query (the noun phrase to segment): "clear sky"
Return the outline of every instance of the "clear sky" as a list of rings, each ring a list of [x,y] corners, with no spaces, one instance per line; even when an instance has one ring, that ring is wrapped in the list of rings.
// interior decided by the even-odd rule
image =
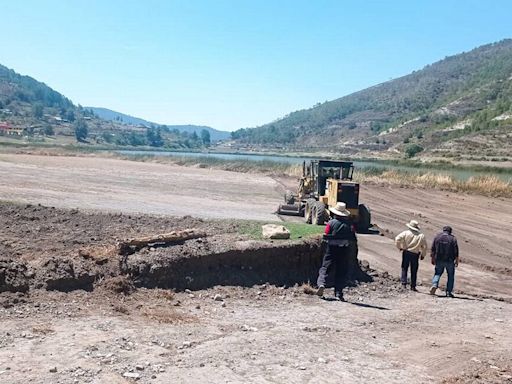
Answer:
[[[202,124],[225,130],[256,126],[276,119],[296,110],[309,107],[409,73],[442,58],[511,36],[512,1],[508,0],[426,0],[422,1],[264,0],[137,0],[53,0],[0,0],[0,64],[42,81],[71,99],[75,104],[104,107],[163,124]]]

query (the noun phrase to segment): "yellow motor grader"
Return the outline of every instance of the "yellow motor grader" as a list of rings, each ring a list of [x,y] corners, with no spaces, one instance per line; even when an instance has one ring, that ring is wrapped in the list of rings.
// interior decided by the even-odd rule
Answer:
[[[335,206],[337,202],[344,202],[351,214],[351,218],[359,232],[367,232],[371,226],[371,217],[369,209],[363,204],[359,204],[359,183],[352,181],[354,167],[352,162],[346,161],[312,160],[307,164],[303,161],[302,174],[297,193],[287,191],[284,196],[285,204],[280,205],[277,214],[303,216],[308,224],[322,225],[330,219],[331,214],[328,208]]]

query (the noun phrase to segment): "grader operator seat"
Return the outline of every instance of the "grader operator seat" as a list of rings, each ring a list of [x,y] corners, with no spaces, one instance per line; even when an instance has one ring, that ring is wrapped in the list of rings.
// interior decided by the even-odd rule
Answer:
[[[326,186],[326,182],[328,178],[339,180],[352,180],[353,171],[354,167],[352,162],[334,161],[320,160],[317,162],[311,162],[313,163],[317,163],[316,166],[318,172],[317,185],[316,189],[318,193],[316,197],[323,196],[325,193]]]

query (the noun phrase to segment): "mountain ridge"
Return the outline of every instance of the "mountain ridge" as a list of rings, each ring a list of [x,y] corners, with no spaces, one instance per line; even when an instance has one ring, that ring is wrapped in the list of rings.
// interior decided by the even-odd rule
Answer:
[[[50,141],[56,144],[71,144],[75,142],[122,146],[140,146],[161,147],[171,149],[195,149],[209,147],[212,142],[229,137],[230,133],[215,130],[211,127],[188,125],[176,125],[168,126],[155,124],[141,119],[132,122],[143,123],[143,125],[121,122],[120,112],[111,111],[118,119],[105,120],[101,118],[90,108],[74,105],[72,101],[43,83],[29,76],[20,74],[0,64],[0,129],[1,143],[8,141],[31,143]],[[130,116],[121,114],[126,119]]]
[[[174,129],[191,134],[193,133],[200,134],[203,129],[207,130],[210,134],[212,140],[215,141],[227,139],[230,137],[230,132],[218,130],[209,126],[189,124],[160,124],[126,114],[102,107],[83,107],[93,111],[95,115],[105,120],[112,121],[117,121],[121,123],[126,123],[134,125],[141,125],[148,128],[154,126],[161,126],[165,125],[170,130]]]
[[[343,153],[351,153],[355,151],[398,152],[407,155],[407,148],[414,144],[428,151],[442,151],[457,144],[453,140],[466,136],[477,136],[485,131],[506,135],[510,123],[508,119],[492,120],[510,111],[510,101],[512,97],[512,39],[506,39],[499,42],[480,46],[470,51],[451,56],[404,76],[359,91],[334,100],[318,104],[313,107],[293,112],[280,119],[255,128],[240,129],[231,134],[238,143],[249,145],[278,146],[292,150],[307,148],[330,151],[338,149]],[[507,137],[507,146],[512,147]]]

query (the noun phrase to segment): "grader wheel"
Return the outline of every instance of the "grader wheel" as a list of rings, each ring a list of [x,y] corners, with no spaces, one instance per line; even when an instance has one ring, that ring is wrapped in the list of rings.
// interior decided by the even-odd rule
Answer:
[[[326,208],[324,203],[317,201],[315,201],[315,203],[312,208],[312,224],[315,225],[323,225],[325,222],[326,212]]]
[[[307,199],[305,205],[305,220],[307,224],[311,224],[312,222],[312,211],[313,207],[317,201],[314,199]]]
[[[366,205],[362,204],[360,204],[358,208],[359,210],[359,219],[357,224],[357,228],[358,232],[363,233],[369,232],[368,231],[371,226],[371,214],[369,209]]]

